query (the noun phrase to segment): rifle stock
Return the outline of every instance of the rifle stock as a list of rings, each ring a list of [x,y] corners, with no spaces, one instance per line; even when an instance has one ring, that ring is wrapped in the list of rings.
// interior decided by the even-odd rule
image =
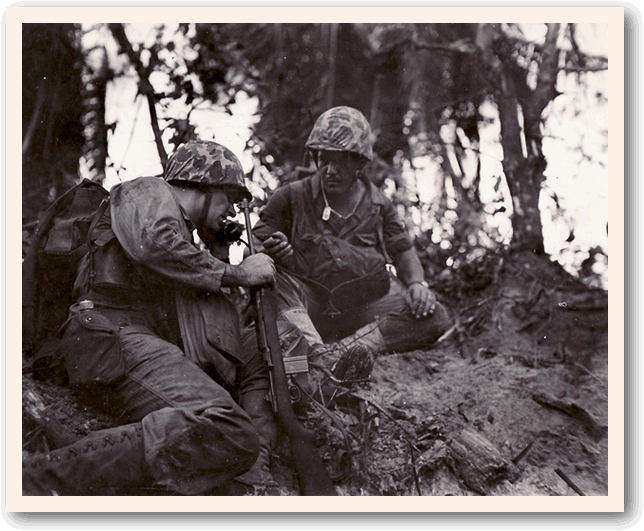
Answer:
[[[275,296],[273,290],[268,287],[254,288],[254,301],[257,313],[256,327],[258,346],[268,364],[270,381],[270,398],[280,423],[290,441],[292,457],[301,493],[306,496],[337,496],[337,493],[322,461],[313,443],[313,434],[302,426],[293,411],[290,393],[279,341],[275,305]],[[255,253],[251,229],[248,200],[243,200],[242,209],[245,218],[248,243],[251,254]]]

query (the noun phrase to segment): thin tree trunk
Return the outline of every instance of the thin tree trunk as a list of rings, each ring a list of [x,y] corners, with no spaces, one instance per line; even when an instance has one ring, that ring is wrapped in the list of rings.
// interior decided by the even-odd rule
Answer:
[[[106,52],[104,47],[97,47],[87,53],[82,72],[83,86],[83,121],[85,142],[83,146],[83,157],[85,161],[84,176],[94,181],[101,183],[105,180],[105,170],[107,155],[107,128],[105,122],[105,107],[106,87],[109,75]]]
[[[141,93],[146,97],[151,120],[151,124],[158,153],[163,167],[165,168],[167,161],[167,156],[163,144],[156,111],[155,103],[154,90],[149,80],[139,56],[134,50],[126,34],[122,24],[114,23],[110,23],[108,26],[121,48],[127,55],[138,74],[140,79],[139,88]]]
[[[272,99],[275,110],[274,114],[275,118],[276,129],[278,130],[283,126],[282,115],[281,90],[282,72],[282,68],[284,60],[284,52],[283,48],[284,44],[284,37],[283,33],[284,29],[281,23],[275,23],[274,26],[275,47],[276,51],[275,70],[272,86]]]
[[[381,82],[383,78],[383,74],[377,73],[374,79],[374,86],[372,95],[372,99],[370,111],[370,118],[369,122],[373,130],[377,130],[379,127],[378,115],[380,103],[380,98]]]
[[[541,217],[538,205],[540,192],[541,182],[534,174],[535,168],[530,165],[524,155],[521,139],[522,132],[518,117],[520,111],[516,93],[515,83],[511,75],[504,71],[502,75],[502,89],[498,104],[501,124],[501,138],[503,150],[503,168],[511,195],[513,204],[512,224],[513,230],[511,245],[512,250],[529,250],[542,255],[544,251]]]
[[[22,148],[22,154],[23,156],[27,155],[30,149],[32,140],[41,118],[45,101],[46,99],[47,89],[46,82],[44,82],[39,85],[37,99],[27,130],[23,139]]]
[[[329,52],[329,70],[326,100],[326,108],[332,108],[334,101],[335,77],[337,55],[338,27],[337,22],[330,25]]]

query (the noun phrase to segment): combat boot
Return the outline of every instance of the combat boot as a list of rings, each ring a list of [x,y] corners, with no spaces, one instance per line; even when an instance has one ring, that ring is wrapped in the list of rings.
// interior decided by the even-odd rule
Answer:
[[[330,371],[335,379],[348,382],[355,381],[362,381],[369,378],[377,355],[385,350],[385,341],[377,323],[370,323],[349,336],[337,342],[321,345],[314,345],[309,354],[310,364],[326,373]]]
[[[335,379],[340,382],[355,383],[365,381],[370,377],[375,361],[375,356],[372,350],[369,346],[362,344],[357,344],[348,348],[342,355],[334,365],[331,371]]]
[[[356,344],[346,348],[334,348],[334,345],[328,345],[323,349],[317,348],[312,351],[307,389],[302,390],[314,399],[327,405],[342,388],[351,387],[352,385],[367,382],[371,374],[375,361],[375,355],[371,348],[363,344]]]
[[[113,494],[115,489],[127,489],[139,487],[150,481],[145,461],[141,425],[137,423],[98,431],[72,444],[45,454],[37,454],[23,458],[22,493],[27,496],[77,495],[96,495]]]

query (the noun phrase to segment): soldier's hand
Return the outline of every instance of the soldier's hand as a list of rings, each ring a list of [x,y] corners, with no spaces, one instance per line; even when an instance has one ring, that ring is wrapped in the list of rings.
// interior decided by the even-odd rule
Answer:
[[[275,279],[276,271],[273,259],[263,253],[259,253],[247,257],[238,265],[226,264],[226,270],[222,279],[222,285],[233,286],[256,286],[273,283]]]
[[[412,314],[418,319],[426,317],[434,312],[434,310],[436,303],[436,296],[431,290],[419,283],[413,283],[407,290],[405,298]]]
[[[276,273],[275,265],[272,258],[263,253],[260,253],[250,256],[243,260],[239,266],[243,273],[243,278],[239,285],[248,286],[254,286],[272,283],[274,282]]]
[[[263,243],[265,252],[275,260],[281,263],[285,263],[293,254],[293,249],[286,236],[286,235],[279,231],[274,233],[267,239]]]

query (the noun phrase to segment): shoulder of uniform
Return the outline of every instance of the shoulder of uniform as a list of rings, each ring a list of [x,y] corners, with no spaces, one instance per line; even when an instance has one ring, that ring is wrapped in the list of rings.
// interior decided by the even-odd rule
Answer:
[[[302,189],[306,186],[311,184],[313,182],[315,175],[309,175],[305,177],[291,182],[286,185],[290,187],[293,189]]]
[[[175,197],[171,185],[159,177],[146,177],[137,178],[119,183],[110,189],[110,196],[114,201],[123,202],[126,197],[133,200],[139,200],[139,198],[151,197],[166,198]]]
[[[371,197],[371,199],[374,204],[385,205],[391,201],[368,179],[364,179],[363,182],[367,188],[368,191]]]
[[[315,190],[314,176],[307,176],[305,178],[290,182],[278,188],[275,192],[281,191],[281,193],[290,197],[292,194],[299,195],[305,193],[306,190]]]
[[[121,182],[113,186],[111,190],[116,190],[120,189],[124,190],[133,189],[143,189],[147,188],[170,189],[170,185],[160,177],[156,176],[145,176]]]

